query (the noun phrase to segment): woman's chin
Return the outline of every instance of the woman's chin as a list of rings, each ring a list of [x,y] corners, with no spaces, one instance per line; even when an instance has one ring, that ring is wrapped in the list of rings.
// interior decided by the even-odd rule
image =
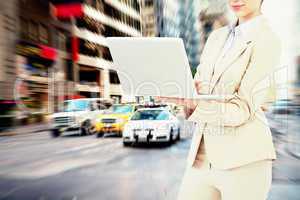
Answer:
[[[237,18],[244,18],[246,15],[244,12],[240,11],[236,12],[234,12]]]

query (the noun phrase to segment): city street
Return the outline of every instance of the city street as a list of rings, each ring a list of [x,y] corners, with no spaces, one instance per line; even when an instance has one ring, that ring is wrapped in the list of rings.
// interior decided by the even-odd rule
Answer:
[[[276,96],[277,100],[273,103],[267,116],[277,153],[277,159],[273,162],[272,186],[267,200],[300,200],[300,45],[299,0],[287,0],[284,5],[279,1],[178,0],[11,0],[0,2],[0,200],[176,200],[184,173],[194,128],[193,123],[185,120],[194,111],[196,103],[200,105],[193,116],[201,115],[201,123],[210,122],[212,118],[222,126],[228,126],[242,137],[211,137],[212,143],[231,146],[224,151],[220,150],[221,160],[231,162],[244,160],[226,151],[243,155],[240,147],[249,142],[244,151],[259,156],[262,148],[270,155],[269,137],[260,137],[261,124],[248,124],[245,117],[256,120],[252,113]],[[166,142],[166,144],[130,144],[137,140]],[[204,94],[204,99],[192,96],[192,92]],[[118,135],[105,135],[106,131],[115,131]],[[73,131],[66,136],[63,131]],[[235,127],[241,125],[247,128],[241,129]],[[222,132],[211,131],[217,135]],[[81,134],[73,132],[78,129]],[[251,194],[254,190],[248,187]]]
[[[47,132],[31,134],[6,138],[1,138],[1,162],[0,195],[1,199],[113,199],[174,199],[181,179],[184,167],[184,161],[189,145],[189,140],[183,140],[170,147],[165,145],[156,145],[149,147],[142,145],[135,147],[124,148],[122,144],[121,138],[114,137],[98,138],[94,136],[82,137],[75,135],[52,139]]]
[[[121,138],[110,136],[99,138],[92,136],[83,137],[75,135],[65,136],[55,139],[51,138],[48,131],[37,132],[0,138],[1,157],[0,176],[0,199],[9,199],[44,200],[48,199],[59,200],[75,199],[136,200],[141,199],[146,200],[174,200],[176,196],[184,170],[186,158],[191,140],[186,137],[171,146],[165,145],[139,145],[132,147],[123,147]],[[287,142],[280,133],[273,133],[278,153],[278,158],[274,165],[273,185],[269,200],[279,200],[283,199],[296,200],[300,194],[300,187],[299,160],[287,151]],[[284,122],[282,119],[278,121]]]

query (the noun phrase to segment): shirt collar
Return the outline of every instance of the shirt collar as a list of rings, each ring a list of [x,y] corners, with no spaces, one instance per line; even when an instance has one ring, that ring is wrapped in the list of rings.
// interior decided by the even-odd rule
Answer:
[[[235,33],[233,34],[245,37],[249,36],[251,33],[251,31],[255,30],[255,28],[264,18],[264,16],[263,15],[259,15],[249,20],[238,25],[236,25],[238,21],[239,20],[235,20],[234,23],[229,24],[228,28],[229,28],[230,33]]]

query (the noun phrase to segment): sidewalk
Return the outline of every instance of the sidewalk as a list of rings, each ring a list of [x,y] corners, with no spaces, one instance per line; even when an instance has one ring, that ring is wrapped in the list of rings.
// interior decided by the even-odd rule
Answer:
[[[3,136],[9,136],[20,135],[33,133],[38,132],[45,131],[49,130],[49,124],[45,122],[37,124],[33,124],[27,125],[13,127],[7,130],[0,132],[0,137]]]

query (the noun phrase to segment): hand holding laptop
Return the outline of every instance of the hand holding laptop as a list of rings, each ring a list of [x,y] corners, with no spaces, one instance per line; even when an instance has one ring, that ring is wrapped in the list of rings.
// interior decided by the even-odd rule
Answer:
[[[176,97],[163,97],[159,98],[167,102],[179,104],[185,107],[184,108],[185,115],[187,118],[192,114],[199,102],[198,99],[191,99]],[[199,94],[200,96],[201,92],[201,81],[196,80],[194,84],[195,84],[195,87],[198,95]]]
[[[194,85],[195,83],[195,87],[197,94],[201,95],[200,94],[201,88],[201,81],[195,80]]]
[[[189,108],[191,108],[196,107],[196,106],[198,103],[198,99],[194,99],[178,97],[166,97],[166,101],[172,102],[173,103],[177,103],[185,106]],[[198,95],[201,95],[201,81],[197,80],[194,81],[196,91]],[[164,97],[160,98],[163,99],[163,98]]]

